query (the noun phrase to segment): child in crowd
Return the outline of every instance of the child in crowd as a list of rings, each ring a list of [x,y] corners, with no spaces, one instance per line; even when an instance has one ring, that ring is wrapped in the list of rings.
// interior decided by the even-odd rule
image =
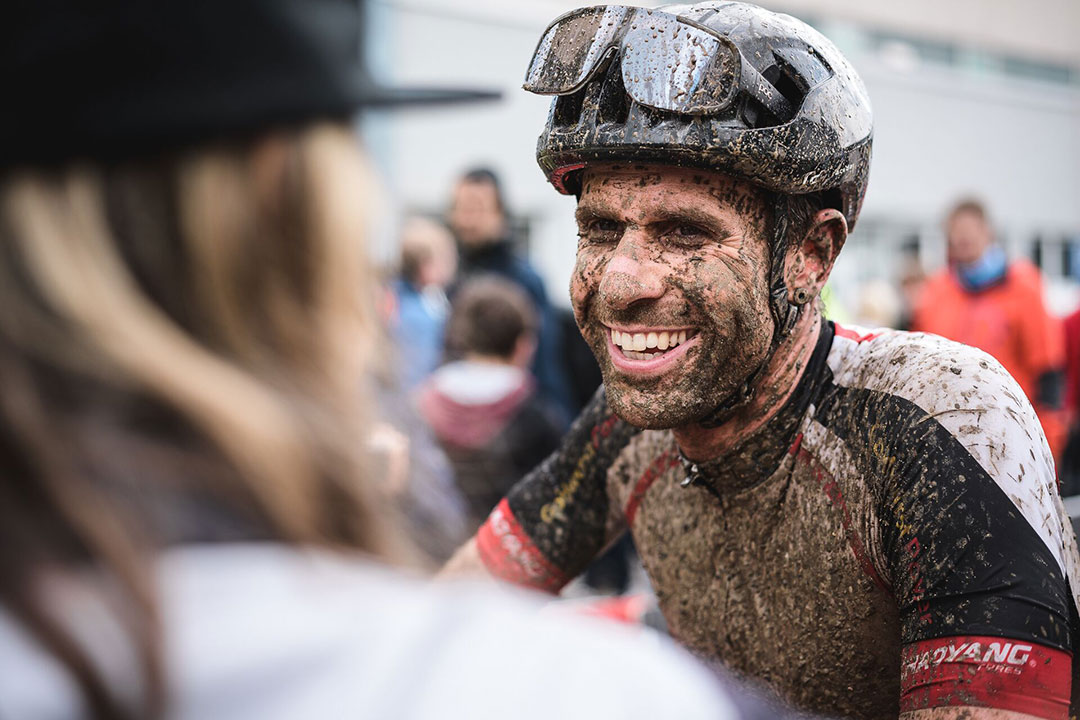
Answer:
[[[468,282],[456,296],[448,325],[448,341],[464,358],[439,368],[421,390],[419,402],[422,415],[428,421],[455,469],[458,484],[468,503],[469,514],[475,529],[514,483],[557,447],[560,435],[557,419],[536,393],[537,382],[528,369],[536,347],[537,317],[528,298],[513,284],[490,274]]]

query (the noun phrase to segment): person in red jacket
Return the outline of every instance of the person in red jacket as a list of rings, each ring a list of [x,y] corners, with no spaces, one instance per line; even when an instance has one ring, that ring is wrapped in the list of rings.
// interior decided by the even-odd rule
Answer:
[[[986,208],[976,199],[964,199],[954,205],[946,220],[948,267],[928,280],[913,319],[913,330],[933,333],[982,349],[997,359],[1016,380],[1036,409],[1054,456],[1060,461],[1064,440],[1062,409],[1063,350],[1059,322],[1045,309],[1040,272],[1030,263],[1023,260],[1008,261],[1003,247],[996,242]]]
[[[1059,479],[1061,494],[1065,496],[1080,494],[1080,308],[1062,320],[1065,351],[1065,382],[1064,407],[1066,438],[1062,456],[1059,463]]]

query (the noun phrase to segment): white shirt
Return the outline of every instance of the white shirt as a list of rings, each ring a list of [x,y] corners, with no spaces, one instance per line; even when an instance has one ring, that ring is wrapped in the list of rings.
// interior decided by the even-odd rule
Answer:
[[[269,544],[192,547],[170,551],[159,559],[158,575],[171,699],[169,719],[200,720],[235,718],[270,720],[310,720],[314,718],[561,718],[736,718],[736,711],[714,679],[691,658],[660,637],[590,619],[538,613],[538,600],[486,584],[431,584],[403,576],[369,563]],[[0,718],[36,720],[85,717],[80,696],[68,675],[8,614],[0,610]],[[92,643],[106,674],[131,694],[131,666],[122,653],[103,650],[111,645],[93,605],[66,592],[62,611],[80,636],[99,635]]]

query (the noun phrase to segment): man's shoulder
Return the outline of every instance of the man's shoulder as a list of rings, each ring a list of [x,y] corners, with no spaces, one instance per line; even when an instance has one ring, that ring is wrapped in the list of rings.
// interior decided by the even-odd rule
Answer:
[[[891,408],[890,415],[907,418],[906,422],[917,426],[929,421],[939,424],[978,457],[985,455],[988,449],[975,447],[980,443],[1009,448],[1038,458],[1038,464],[1044,464],[1045,442],[1037,416],[1019,385],[997,360],[981,350],[929,333],[838,327],[828,359],[833,382],[849,400],[863,407],[870,404]],[[988,457],[982,459],[984,466],[991,464]]]
[[[837,399],[824,422],[861,428],[875,423],[888,429],[887,437],[874,436],[890,445],[889,452],[912,459],[911,471],[919,473],[946,470],[950,464],[941,462],[942,454],[969,457],[1005,494],[1059,556],[1062,551],[1053,526],[1056,522],[1054,462],[1037,416],[1019,385],[995,359],[981,350],[930,334],[888,330],[868,332],[847,328],[837,332],[829,358]]]
[[[890,441],[898,446],[909,442],[924,445],[928,437],[950,438],[946,444],[971,456],[1000,486],[1024,488],[1022,495],[1042,491],[1054,482],[1054,464],[1037,416],[1019,385],[995,359],[981,350],[931,334],[887,330],[868,332],[845,327],[837,332],[829,358],[834,381],[852,414],[869,416],[886,412],[895,425],[890,430]],[[921,447],[919,454],[931,450]]]
[[[1002,393],[1022,393],[1013,379],[995,359],[984,351],[931,333],[902,331],[885,328],[870,329],[854,326],[837,324],[835,335],[828,359],[834,382],[839,386],[856,388],[903,397],[930,412],[952,406],[961,395],[963,405],[1000,397]]]

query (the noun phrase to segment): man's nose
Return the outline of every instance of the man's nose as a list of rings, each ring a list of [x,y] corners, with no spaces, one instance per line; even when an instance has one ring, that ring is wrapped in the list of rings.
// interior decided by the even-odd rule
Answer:
[[[636,302],[659,298],[665,292],[664,278],[667,272],[663,265],[647,257],[642,246],[642,239],[628,230],[620,240],[618,247],[606,264],[599,288],[599,293],[612,308],[620,310],[627,309]]]

